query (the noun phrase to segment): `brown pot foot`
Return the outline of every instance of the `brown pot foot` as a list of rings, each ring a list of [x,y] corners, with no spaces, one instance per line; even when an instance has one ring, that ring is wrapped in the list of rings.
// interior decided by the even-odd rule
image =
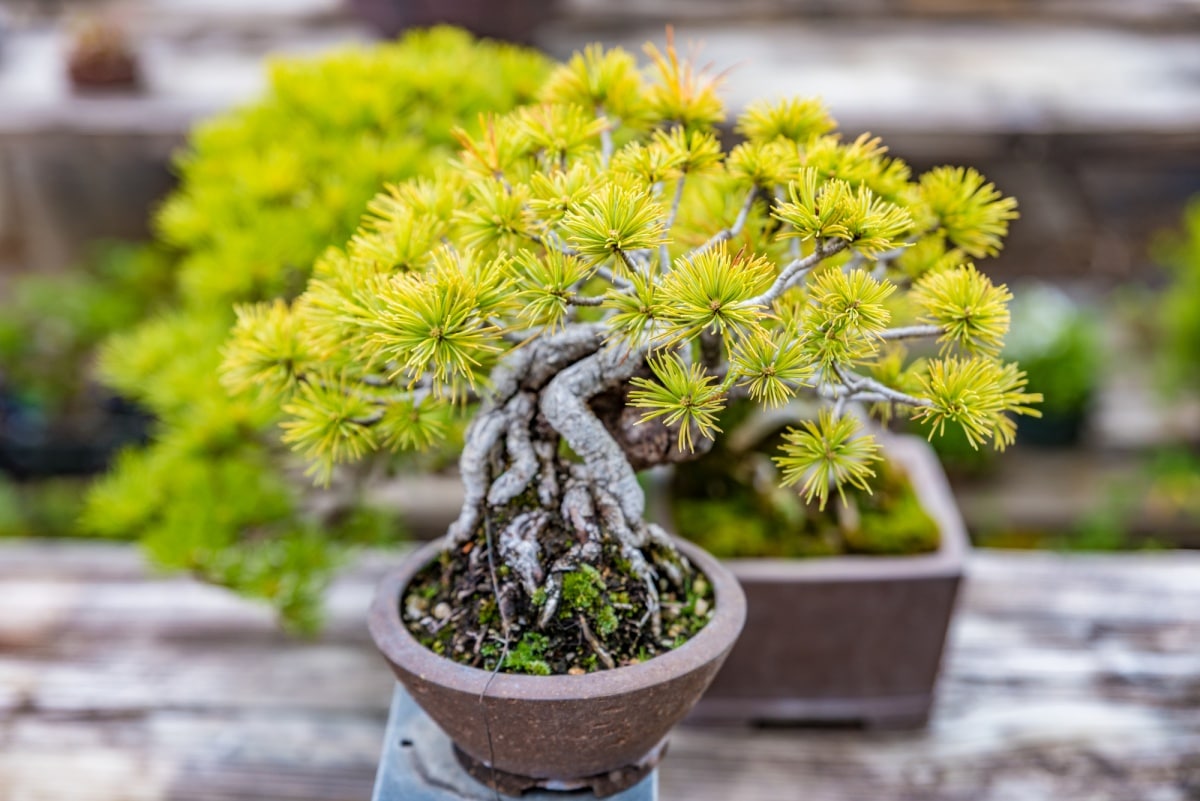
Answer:
[[[606,798],[634,786],[652,772],[666,753],[668,743],[665,738],[642,760],[637,764],[599,775],[566,781],[522,776],[494,769],[468,755],[455,746],[454,751],[459,762],[473,778],[503,795],[518,796],[535,789],[559,791],[591,790],[597,798]]]

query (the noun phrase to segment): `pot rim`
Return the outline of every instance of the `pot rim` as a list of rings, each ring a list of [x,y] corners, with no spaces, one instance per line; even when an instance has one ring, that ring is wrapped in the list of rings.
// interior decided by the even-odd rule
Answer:
[[[714,614],[705,626],[682,645],[642,663],[575,676],[563,674],[544,676],[489,671],[461,664],[435,653],[417,641],[404,623],[400,611],[402,594],[412,579],[442,551],[444,536],[423,546],[411,554],[402,565],[383,576],[368,613],[368,627],[375,644],[388,661],[426,680],[437,674],[437,684],[465,693],[482,695],[486,689],[487,697],[531,701],[560,701],[566,698],[588,698],[621,695],[652,687],[678,675],[684,675],[724,656],[742,630],[746,616],[745,594],[733,573],[723,564],[691,542],[672,537],[676,545],[712,584],[714,595]]]

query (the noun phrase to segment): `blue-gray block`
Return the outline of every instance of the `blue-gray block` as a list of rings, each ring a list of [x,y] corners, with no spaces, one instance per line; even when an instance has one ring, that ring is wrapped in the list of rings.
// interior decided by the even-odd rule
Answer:
[[[397,683],[392,702],[372,801],[494,801],[498,798],[508,801],[563,801],[567,799],[585,799],[594,797],[588,790],[565,793],[549,791],[531,791],[518,798],[496,793],[470,776],[458,761],[449,738],[417,705],[401,685]],[[609,801],[658,801],[656,769],[634,786],[609,797]]]

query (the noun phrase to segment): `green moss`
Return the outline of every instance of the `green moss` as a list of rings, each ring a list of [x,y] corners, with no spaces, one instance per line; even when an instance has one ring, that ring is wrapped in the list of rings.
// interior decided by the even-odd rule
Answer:
[[[479,602],[478,617],[480,622],[486,625],[490,625],[498,621],[498,606],[493,598],[485,598]]]
[[[615,611],[612,606],[602,606],[595,614],[594,623],[598,634],[605,637],[609,636],[616,631],[619,625],[619,620]]]
[[[538,675],[549,675],[551,671],[549,664],[544,660],[544,655],[550,644],[549,638],[544,635],[534,632],[526,632],[516,644],[510,648],[503,666],[510,671]]]
[[[566,611],[589,612],[601,602],[602,593],[607,589],[604,581],[598,570],[587,564],[581,564],[577,570],[567,573],[563,576],[562,591],[562,600]]]

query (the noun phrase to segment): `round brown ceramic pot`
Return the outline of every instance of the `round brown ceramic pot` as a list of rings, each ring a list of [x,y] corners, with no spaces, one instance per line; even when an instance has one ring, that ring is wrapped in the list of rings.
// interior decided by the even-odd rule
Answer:
[[[441,552],[442,539],[419,548],[401,567],[384,577],[369,613],[369,627],[375,643],[415,701],[441,727],[467,757],[503,773],[536,779],[541,786],[566,788],[588,784],[593,777],[639,773],[657,757],[671,728],[689,712],[713,679],[742,629],[746,613],[745,596],[733,575],[714,558],[690,543],[676,540],[678,547],[709,580],[715,593],[714,614],[705,627],[680,647],[640,664],[578,676],[565,675],[543,676],[497,673],[488,685],[491,673],[440,657],[416,641],[401,619],[401,601],[408,583]]]

